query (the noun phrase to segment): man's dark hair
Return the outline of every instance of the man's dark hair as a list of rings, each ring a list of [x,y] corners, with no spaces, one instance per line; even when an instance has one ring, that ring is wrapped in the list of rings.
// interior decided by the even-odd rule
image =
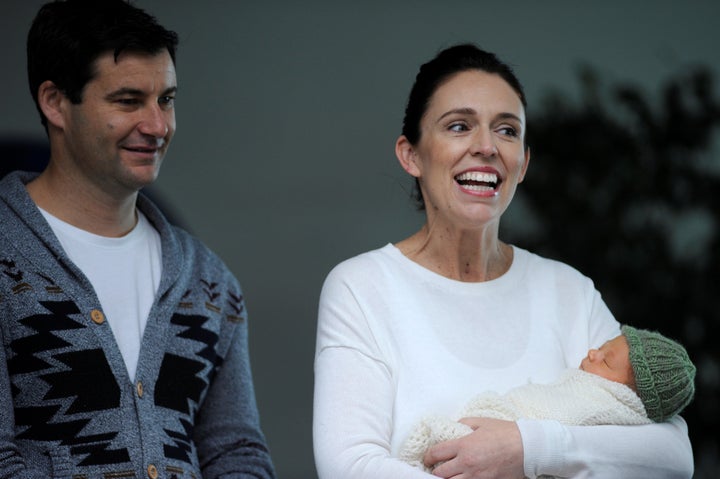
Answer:
[[[81,102],[84,86],[95,77],[95,60],[105,52],[113,52],[115,59],[124,51],[139,52],[154,55],[166,48],[174,63],[178,38],[177,34],[161,26],[153,16],[123,0],[57,0],[43,5],[35,18],[29,32],[27,42],[27,63],[29,86],[43,125],[47,130],[47,120],[38,103],[38,88],[44,81],[51,80],[71,102],[76,104]]]

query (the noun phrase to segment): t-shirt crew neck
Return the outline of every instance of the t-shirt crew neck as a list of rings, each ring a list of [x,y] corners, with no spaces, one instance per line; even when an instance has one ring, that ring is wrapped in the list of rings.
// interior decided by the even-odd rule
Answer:
[[[96,293],[106,319],[111,328],[131,380],[135,378],[143,332],[158,289],[162,270],[161,240],[159,234],[145,216],[138,211],[138,222],[130,232],[121,237],[106,237],[83,230],[63,221],[44,210],[40,209],[68,256],[88,278]]]

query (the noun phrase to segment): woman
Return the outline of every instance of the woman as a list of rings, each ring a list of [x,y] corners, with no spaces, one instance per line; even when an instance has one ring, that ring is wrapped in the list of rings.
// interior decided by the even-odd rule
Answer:
[[[421,67],[409,97],[402,133],[395,146],[400,165],[414,178],[427,216],[423,228],[408,238],[343,262],[328,275],[321,294],[315,372],[314,442],[317,469],[321,479],[385,479],[533,477],[544,474],[566,477],[692,477],[693,459],[685,423],[680,417],[666,423],[637,426],[565,426],[556,422],[522,419],[516,422],[478,418],[463,419],[474,433],[432,447],[423,458],[434,474],[430,475],[395,458],[413,425],[428,414],[452,414],[462,409],[464,399],[481,390],[491,389],[499,393],[528,382],[548,382],[566,368],[578,365],[585,352],[620,334],[620,328],[590,280],[567,265],[542,258],[499,240],[499,223],[527,169],[530,155],[524,142],[526,127],[524,93],[512,70],[493,55],[469,44],[450,47]]]

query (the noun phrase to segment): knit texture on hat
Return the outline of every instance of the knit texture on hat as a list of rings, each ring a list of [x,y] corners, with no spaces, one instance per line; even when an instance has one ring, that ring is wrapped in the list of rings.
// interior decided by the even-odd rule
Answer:
[[[696,369],[683,346],[676,342],[656,332],[638,329],[625,325],[622,329],[622,334],[626,337],[629,347],[630,362],[634,373],[637,391],[646,409],[649,418],[655,422],[662,422],[676,415],[690,403],[695,391],[694,380]]]

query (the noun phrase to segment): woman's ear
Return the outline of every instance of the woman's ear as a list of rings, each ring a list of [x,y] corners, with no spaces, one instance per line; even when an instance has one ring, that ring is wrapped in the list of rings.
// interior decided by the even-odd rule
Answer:
[[[38,87],[38,103],[41,110],[47,119],[48,126],[52,125],[61,129],[64,127],[65,118],[63,114],[65,105],[67,99],[57,86],[52,81],[46,80]]]
[[[401,135],[396,142],[395,149],[396,156],[404,170],[416,178],[421,176],[421,171],[419,167],[417,155],[413,146],[407,138],[403,135]]]
[[[520,183],[523,181],[527,171],[529,164],[531,155],[530,151],[530,147],[528,146],[525,150],[524,157],[524,161],[519,178],[518,183]]]

